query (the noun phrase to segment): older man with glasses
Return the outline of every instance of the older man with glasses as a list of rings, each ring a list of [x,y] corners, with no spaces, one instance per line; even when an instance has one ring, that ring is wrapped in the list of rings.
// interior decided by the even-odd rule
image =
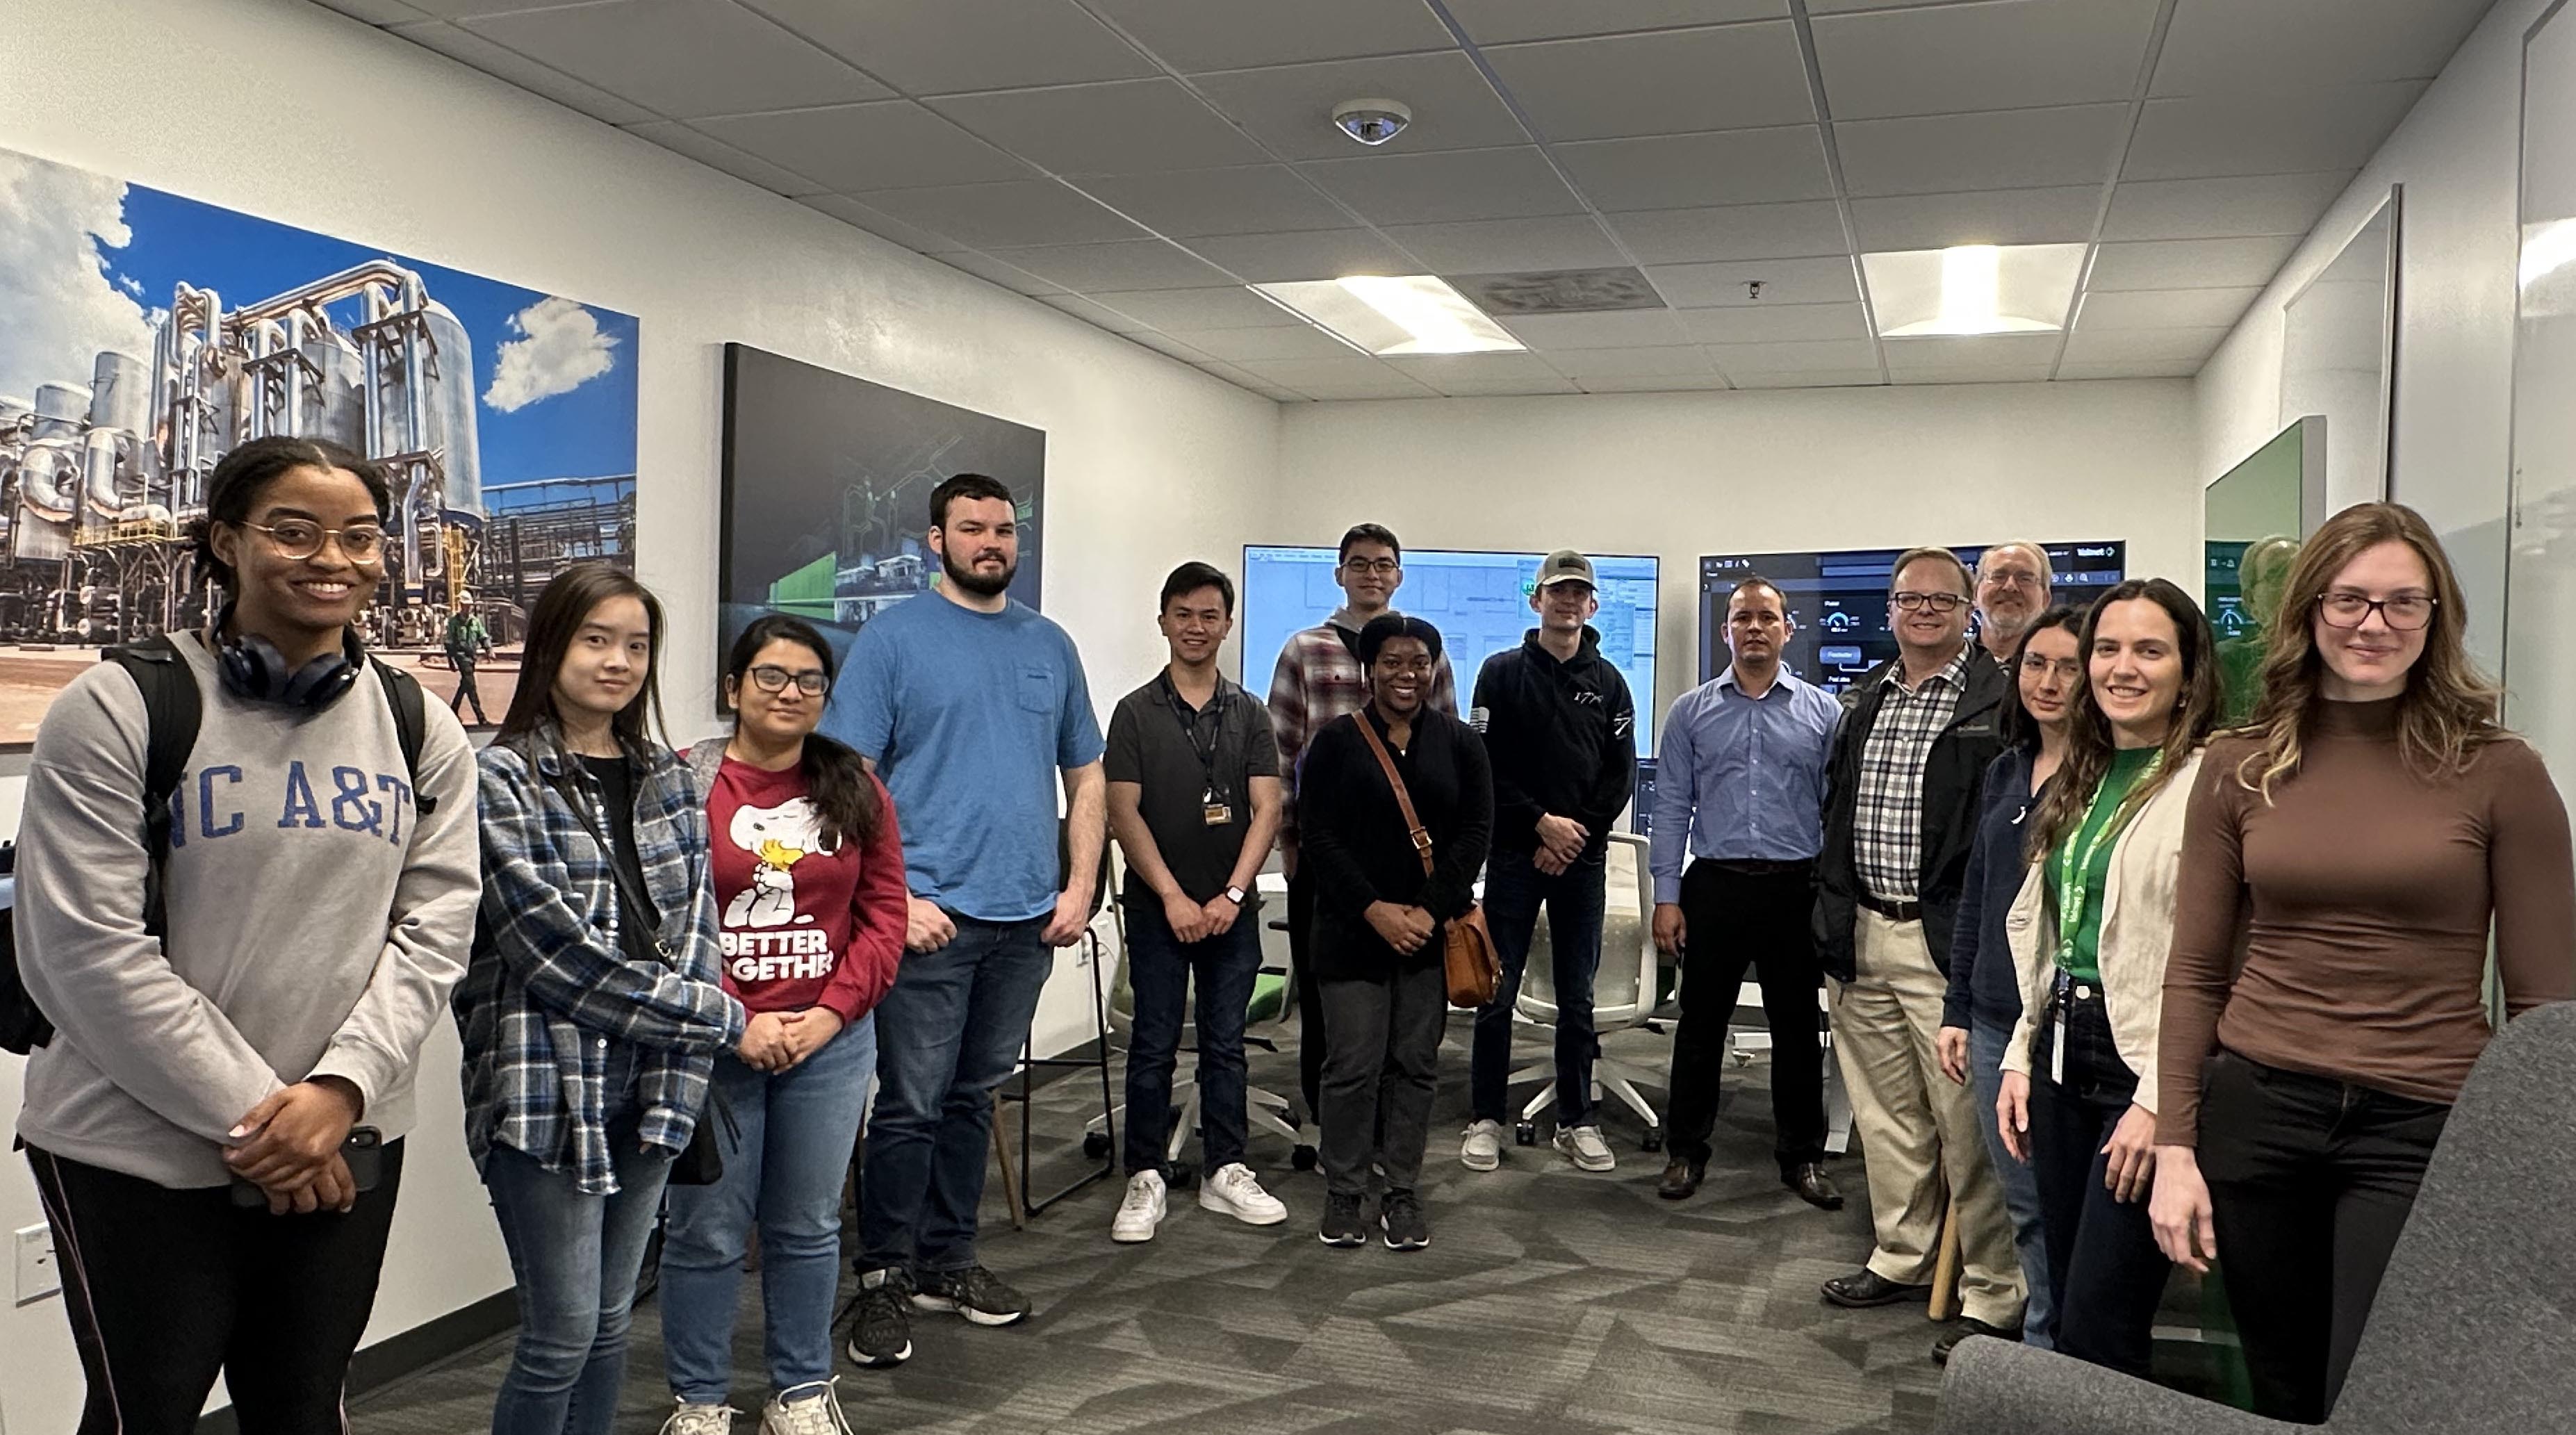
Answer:
[[[2050,604],[2054,576],[2045,549],[2027,540],[2014,540],[1985,548],[1975,568],[1975,607],[1979,644],[2008,673],[2033,622]]]

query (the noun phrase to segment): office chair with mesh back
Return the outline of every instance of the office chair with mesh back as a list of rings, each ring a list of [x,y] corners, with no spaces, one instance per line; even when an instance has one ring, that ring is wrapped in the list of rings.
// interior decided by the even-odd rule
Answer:
[[[1659,963],[1650,922],[1654,903],[1646,837],[1613,832],[1606,853],[1605,897],[1601,955],[1593,999],[1596,1035],[1645,1026],[1654,1021],[1659,998]],[[1530,940],[1530,954],[1514,1006],[1515,1021],[1553,1033],[1557,1020],[1548,922],[1543,908]],[[1643,1150],[1661,1150],[1664,1134],[1659,1113],[1638,1087],[1661,1085],[1658,1073],[1621,1061],[1596,1056],[1593,1094],[1615,1096],[1644,1122]],[[1553,1102],[1557,1091],[1553,1057],[1512,1072],[1510,1084],[1539,1079],[1546,1083],[1522,1110],[1515,1128],[1516,1144],[1527,1146],[1537,1143],[1536,1116]]]

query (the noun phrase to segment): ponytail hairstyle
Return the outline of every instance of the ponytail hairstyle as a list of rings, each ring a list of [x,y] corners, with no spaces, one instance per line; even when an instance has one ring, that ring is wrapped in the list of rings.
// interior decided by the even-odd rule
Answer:
[[[2131,786],[2113,820],[2115,826],[2128,820],[2168,784],[2193,751],[2205,744],[2217,724],[2221,700],[2215,636],[2199,605],[2178,586],[2162,578],[2130,579],[2105,592],[2085,614],[2078,648],[2088,666],[2087,679],[2077,687],[2070,706],[2066,755],[2029,827],[2027,854],[2035,862],[2080,828],[2111,765],[2115,744],[2111,723],[2094,698],[2088,667],[2103,615],[2116,603],[2146,599],[2164,610],[2174,626],[2183,684],[2154,776]]]
[[[871,845],[881,836],[884,813],[877,787],[856,750],[817,731],[803,740],[801,768],[822,823],[822,837],[827,848],[837,848],[845,835]],[[727,699],[733,705],[759,653],[772,642],[785,641],[810,649],[829,682],[837,677],[836,663],[823,635],[806,621],[784,614],[768,613],[752,621],[731,645],[726,663]]]

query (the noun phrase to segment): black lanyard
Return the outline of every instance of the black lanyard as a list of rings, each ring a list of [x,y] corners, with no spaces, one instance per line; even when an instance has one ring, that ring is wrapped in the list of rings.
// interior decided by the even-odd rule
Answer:
[[[1161,677],[1164,694],[1192,752],[1202,767],[1206,777],[1204,800],[1214,802],[1225,800],[1217,780],[1217,763],[1222,747],[1222,717],[1227,697],[1221,677],[1206,708],[1193,713],[1178,693],[1167,670]],[[1217,717],[1216,731],[1208,734],[1202,746],[1201,722],[1212,714]]]

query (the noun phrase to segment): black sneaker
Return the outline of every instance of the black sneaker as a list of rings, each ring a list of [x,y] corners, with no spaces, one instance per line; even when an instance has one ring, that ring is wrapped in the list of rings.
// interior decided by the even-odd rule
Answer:
[[[1362,1215],[1362,1196],[1354,1194],[1328,1193],[1326,1208],[1319,1227],[1318,1237],[1325,1245],[1344,1248],[1362,1246],[1367,1240],[1366,1223]]]
[[[1418,1197],[1409,1190],[1390,1191],[1383,1199],[1380,1220],[1386,1245],[1392,1250],[1413,1251],[1427,1247],[1431,1239],[1426,1216]]]
[[[850,1303],[855,1312],[846,1354],[860,1367],[879,1369],[894,1367],[912,1356],[907,1305],[914,1286],[908,1273],[896,1267],[862,1273],[860,1290]]]
[[[911,1296],[913,1306],[924,1311],[958,1313],[974,1324],[991,1327],[1007,1326],[1026,1318],[1032,1307],[1025,1296],[979,1265],[956,1271],[925,1274],[918,1290]]]

